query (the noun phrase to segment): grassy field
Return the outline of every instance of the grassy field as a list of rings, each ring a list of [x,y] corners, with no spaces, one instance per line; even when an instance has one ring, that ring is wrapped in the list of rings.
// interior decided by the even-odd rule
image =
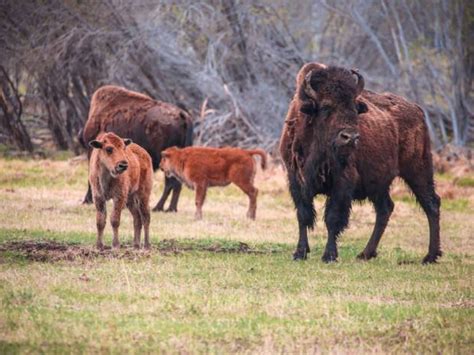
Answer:
[[[132,226],[128,210],[123,213],[121,232],[122,250],[95,251],[95,209],[81,204],[86,185],[87,168],[83,161],[23,160],[0,159],[0,353],[33,352],[59,353],[106,352],[118,353],[161,352],[186,353],[204,352],[309,353],[327,352],[352,353],[379,352],[474,353],[474,188],[467,177],[454,198],[442,200],[442,244],[445,254],[437,265],[421,266],[420,261],[427,251],[428,231],[425,216],[399,184],[396,188],[395,209],[381,244],[378,259],[368,262],[355,261],[367,241],[375,218],[370,204],[354,205],[350,227],[340,239],[340,257],[337,263],[326,265],[320,259],[325,242],[325,229],[320,217],[310,238],[312,252],[307,262],[292,262],[291,256],[296,243],[297,227],[295,216],[282,171],[277,168],[257,175],[260,192],[256,222],[246,220],[247,198],[235,187],[210,189],[204,209],[204,221],[194,222],[193,192],[184,189],[177,214],[153,213],[151,227],[153,248],[150,252],[135,251],[130,247]],[[152,202],[156,203],[162,188],[162,174],[156,173]],[[321,217],[324,200],[318,198],[316,205]],[[111,244],[111,228],[107,225],[106,242]],[[449,181],[450,176],[437,176],[438,182]]]

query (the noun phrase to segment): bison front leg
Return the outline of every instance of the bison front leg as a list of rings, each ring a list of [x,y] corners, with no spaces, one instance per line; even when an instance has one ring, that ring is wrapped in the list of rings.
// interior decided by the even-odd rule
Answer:
[[[322,257],[322,260],[327,263],[337,261],[338,254],[337,247],[337,238],[348,225],[351,206],[351,198],[349,194],[344,196],[332,196],[328,198],[325,211],[325,222],[328,232],[328,238],[325,251]]]
[[[103,237],[104,231],[106,224],[106,203],[104,199],[96,196],[94,199],[95,204],[96,208],[96,216],[97,234],[97,238],[96,245],[99,250],[102,250],[104,246],[103,241]]]
[[[121,217],[121,212],[125,204],[124,199],[114,199],[113,205],[113,209],[111,215],[111,223],[113,231],[113,239],[112,246],[115,250],[120,248],[119,235],[118,231],[119,229]]]
[[[201,220],[202,218],[202,207],[205,200],[207,189],[207,187],[205,183],[201,184],[196,184],[196,191],[195,202],[196,206],[195,219],[197,220]]]
[[[294,260],[307,260],[307,254],[310,253],[310,249],[307,234],[309,228],[314,228],[315,214],[313,200],[313,196],[302,194],[302,189],[295,177],[289,175],[290,191],[297,211],[297,215],[299,231],[299,236],[296,250],[293,255]]]

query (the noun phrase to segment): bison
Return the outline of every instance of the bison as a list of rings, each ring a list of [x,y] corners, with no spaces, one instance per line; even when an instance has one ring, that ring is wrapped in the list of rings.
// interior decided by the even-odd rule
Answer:
[[[185,111],[171,104],[154,100],[148,96],[119,87],[110,85],[99,88],[93,95],[88,119],[82,131],[80,140],[85,143],[91,141],[101,132],[113,132],[120,136],[129,138],[144,148],[151,155],[154,172],[158,169],[161,159],[161,151],[172,146],[184,147],[192,145],[193,125],[190,115]],[[172,192],[171,202],[167,210],[176,212],[179,197],[182,186],[180,182],[173,178],[165,177],[165,184],[163,193],[153,211],[162,211],[168,196]],[[92,202],[90,187],[84,200],[85,204]]]
[[[113,133],[102,133],[94,140],[90,141],[89,145],[93,148],[90,159],[89,174],[89,182],[92,189],[92,193],[97,212],[97,245],[98,249],[103,249],[103,234],[106,223],[106,201],[113,198],[113,210],[111,216],[111,223],[113,230],[113,248],[120,248],[118,230],[120,223],[121,212],[126,205],[133,216],[134,232],[134,239],[133,243],[135,248],[140,248],[140,238],[142,225],[144,229],[144,248],[150,248],[149,234],[150,216],[149,201],[153,180],[152,160],[148,153],[138,145],[133,143],[130,139],[123,139]]]
[[[440,199],[434,189],[432,156],[429,137],[422,109],[417,105],[391,93],[378,94],[364,89],[364,78],[358,71],[315,63],[308,63],[303,66],[297,75],[296,92],[290,104],[280,142],[280,152],[287,169],[290,193],[296,208],[299,228],[299,237],[294,259],[305,259],[310,251],[306,232],[314,227],[315,215],[313,199],[317,194],[327,195],[324,218],[328,233],[328,238],[322,261],[327,262],[336,261],[338,255],[336,241],[348,224],[352,201],[369,199],[374,206],[376,213],[375,226],[367,245],[357,258],[366,260],[376,257],[378,245],[394,207],[389,192],[390,186],[395,177],[400,176],[413,192],[428,218],[430,235],[428,252],[422,263],[433,263],[441,256],[439,223],[440,213]]]
[[[247,217],[254,220],[256,216],[256,208],[258,189],[254,187],[253,183],[256,171],[256,166],[252,157],[255,155],[260,155],[262,169],[266,168],[266,154],[262,149],[248,150],[227,147],[223,148],[197,147],[189,147],[181,149],[173,147],[162,152],[162,160],[160,166],[167,176],[173,176],[184,183],[189,187],[196,190],[196,211],[195,218],[198,220],[202,219],[202,206],[205,199],[207,188],[215,186],[226,186],[233,183],[239,187],[249,198],[249,208],[247,213]]]

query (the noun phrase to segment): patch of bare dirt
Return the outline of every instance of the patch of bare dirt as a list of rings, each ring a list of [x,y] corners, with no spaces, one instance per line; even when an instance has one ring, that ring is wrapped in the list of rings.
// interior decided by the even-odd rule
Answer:
[[[174,239],[166,239],[159,242],[158,246],[154,246],[149,250],[141,249],[137,250],[130,245],[124,245],[118,250],[114,250],[109,247],[99,250],[93,246],[87,246],[76,244],[71,244],[61,243],[54,241],[13,241],[0,245],[0,252],[14,252],[19,254],[28,260],[42,262],[74,261],[77,260],[90,260],[100,258],[137,260],[139,259],[148,258],[156,252],[166,255],[176,255],[186,251],[205,251],[215,253],[266,253],[263,251],[252,249],[248,244],[241,242],[230,245],[222,245],[219,243],[209,245],[189,244],[180,242]]]

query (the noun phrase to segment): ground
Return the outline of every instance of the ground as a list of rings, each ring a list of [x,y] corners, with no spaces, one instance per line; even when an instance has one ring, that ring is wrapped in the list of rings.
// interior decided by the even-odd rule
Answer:
[[[277,167],[258,173],[256,185],[260,189],[256,222],[246,220],[247,197],[235,187],[210,189],[203,211],[205,219],[195,222],[193,192],[185,188],[176,213],[152,213],[151,233],[153,247],[150,252],[133,250],[131,246],[132,224],[128,211],[124,211],[120,230],[123,247],[119,252],[95,250],[95,207],[81,205],[86,186],[87,168],[83,160],[26,160],[0,158],[0,353],[31,352],[134,352],[248,352],[263,353],[286,352],[333,352],[346,353],[385,352],[474,353],[473,317],[474,313],[473,281],[474,269],[474,190],[472,177],[464,177],[446,193],[443,201],[441,226],[444,255],[437,265],[422,266],[420,262],[427,251],[428,233],[426,217],[399,182],[394,188],[395,209],[381,244],[378,258],[368,262],[357,261],[356,257],[368,240],[375,217],[370,204],[354,205],[350,226],[340,240],[340,257],[337,263],[326,265],[320,259],[325,241],[325,230],[321,218],[324,199],[317,198],[318,223],[310,238],[312,253],[306,262],[293,262],[291,256],[297,239],[297,226],[283,171]],[[161,193],[163,175],[156,172],[152,203],[156,203]],[[448,174],[436,177],[441,190],[452,180]],[[106,230],[106,244],[112,243],[109,223]]]

